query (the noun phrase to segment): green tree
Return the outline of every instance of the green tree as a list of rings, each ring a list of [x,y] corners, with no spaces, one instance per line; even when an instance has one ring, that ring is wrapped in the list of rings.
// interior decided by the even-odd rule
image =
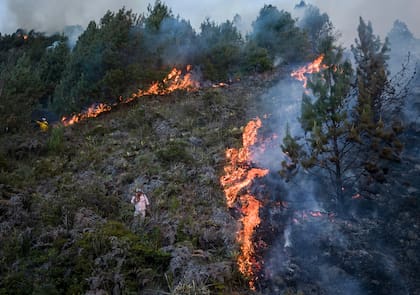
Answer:
[[[201,24],[201,32],[198,38],[198,50],[199,54],[196,63],[202,66],[204,78],[215,81],[222,81],[227,79],[232,75],[239,71],[241,58],[241,54],[244,42],[240,33],[231,21],[227,21],[219,25],[207,19]]]
[[[173,18],[173,16],[172,12],[168,6],[160,1],[161,0],[156,0],[153,6],[149,4],[147,8],[148,11],[148,15],[145,21],[145,25],[147,30],[151,32],[158,32],[160,29],[162,22],[167,18]]]
[[[352,49],[357,66],[357,77],[356,75],[357,87],[356,124],[361,141],[362,155],[365,159],[365,168],[376,180],[381,181],[385,180],[382,170],[381,159],[394,160],[399,160],[399,154],[402,148],[402,143],[397,139],[402,130],[402,125],[400,117],[400,110],[405,96],[404,91],[400,92],[389,77],[388,64],[389,54],[388,38],[382,43],[379,37],[374,35],[371,23],[366,24],[361,17],[358,29],[358,38],[355,45]]]
[[[11,65],[4,69],[0,76],[0,80],[4,82],[3,90],[0,97],[0,113],[2,130],[18,129],[29,124],[31,112],[38,103],[38,100],[44,92],[44,85],[40,78],[39,70],[27,54],[23,54],[17,61],[15,65]]]
[[[269,53],[272,59],[280,57],[287,62],[291,62],[300,61],[307,58],[310,52],[310,44],[307,35],[300,29],[296,26],[296,22],[288,12],[281,10],[280,12],[275,6],[269,5],[265,5],[260,11],[258,17],[252,25],[253,30],[250,36],[251,39],[255,41],[258,46],[266,49]]]
[[[60,113],[64,113],[74,111],[78,111],[83,107],[97,101],[115,100],[118,96],[124,94],[119,92],[128,87],[132,81],[120,73],[126,73],[126,68],[132,61],[130,54],[132,51],[129,46],[134,43],[130,43],[131,30],[138,24],[139,18],[129,10],[121,9],[116,13],[107,12],[97,25],[94,21],[90,22],[87,28],[80,37],[76,45],[71,53],[62,78],[55,90],[53,106],[56,111]],[[115,77],[115,81],[110,80]]]
[[[258,73],[267,71],[272,69],[273,63],[270,57],[268,50],[264,48],[258,46],[254,40],[248,40],[243,50],[243,58],[241,62],[243,71],[247,73]]]
[[[383,106],[383,99],[382,95],[385,89],[388,74],[387,65],[389,46],[387,38],[383,44],[379,37],[374,35],[371,23],[366,24],[362,18],[360,18],[360,23],[358,27],[358,39],[355,40],[357,46],[352,46],[352,51],[354,55],[357,65],[358,113],[359,117],[365,116],[370,122],[365,123],[374,123],[378,121],[381,115]]]
[[[307,33],[309,40],[311,44],[312,52],[318,53],[322,53],[322,43],[325,42],[325,39],[337,39],[336,34],[334,31],[334,27],[327,13],[321,13],[318,7],[309,4],[305,4],[298,8],[303,9],[303,17],[299,20],[298,25]]]

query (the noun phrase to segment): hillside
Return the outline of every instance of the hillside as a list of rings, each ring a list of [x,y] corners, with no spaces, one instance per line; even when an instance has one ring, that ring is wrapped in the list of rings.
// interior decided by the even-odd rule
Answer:
[[[219,24],[206,17],[197,31],[189,21],[175,15],[165,3],[157,0],[142,13],[122,8],[116,12],[108,11],[102,18],[74,31],[50,34],[20,28],[14,33],[0,36],[0,294],[168,294],[175,295],[192,294],[369,295],[384,294],[403,295],[420,294],[420,214],[420,78],[419,74],[420,44],[404,22],[396,20],[386,39],[377,36],[371,22],[360,17],[355,42],[345,49],[330,16],[304,1],[296,5],[300,18],[270,4],[262,6],[246,35],[242,35],[240,15]]]
[[[138,292],[155,294],[159,291],[173,291],[177,294],[184,294],[184,290],[200,290],[197,294],[204,294],[209,289],[228,294],[245,286],[235,267],[235,254],[238,250],[235,240],[236,222],[228,213],[218,179],[224,164],[224,149],[240,145],[241,128],[255,113],[255,102],[259,87],[244,87],[238,84],[228,88],[206,89],[193,93],[179,92],[166,96],[145,97],[98,117],[66,128],[58,127],[46,135],[34,127],[21,134],[2,137],[1,180],[1,269],[2,276],[1,293],[30,294],[32,288],[34,293],[71,294],[88,291],[123,293]],[[140,223],[133,218],[133,209],[130,200],[135,188],[141,186],[151,199],[151,206],[145,221]]]

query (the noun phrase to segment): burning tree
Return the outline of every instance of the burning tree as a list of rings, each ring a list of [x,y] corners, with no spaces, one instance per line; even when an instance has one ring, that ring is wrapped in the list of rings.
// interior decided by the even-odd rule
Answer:
[[[381,182],[385,180],[381,165],[381,159],[398,160],[402,145],[397,138],[402,129],[399,111],[408,92],[408,85],[410,78],[406,78],[406,67],[392,79],[388,78],[387,62],[389,49],[386,40],[383,44],[378,37],[374,36],[371,25],[360,19],[359,31],[359,40],[352,49],[355,56],[357,71],[354,77],[350,61],[343,61],[343,50],[335,46],[333,38],[327,39],[322,43],[323,53],[312,64],[292,73],[292,76],[304,82],[312,92],[306,91],[303,95],[300,123],[306,135],[300,142],[287,131],[281,148],[289,157],[290,162],[283,162],[281,174],[285,176],[299,164],[306,168],[316,168],[329,174],[335,193],[335,200],[342,204],[345,187],[367,171],[371,175],[366,179],[370,182],[376,180]],[[309,79],[303,73],[315,73]],[[354,87],[352,83],[354,78],[356,82]]]
[[[328,173],[334,188],[336,201],[341,201],[343,196],[343,187],[347,181],[346,172],[353,168],[355,161],[349,154],[353,146],[351,122],[348,113],[348,104],[351,90],[352,68],[349,61],[343,61],[343,50],[330,42],[324,53],[324,66],[320,68],[320,71],[312,76],[307,83],[308,87],[313,92],[314,99],[307,93],[303,93],[301,116],[300,121],[305,134],[303,141],[299,142],[287,132],[283,142],[282,150],[291,158],[294,167],[298,162],[305,168],[317,168]]]

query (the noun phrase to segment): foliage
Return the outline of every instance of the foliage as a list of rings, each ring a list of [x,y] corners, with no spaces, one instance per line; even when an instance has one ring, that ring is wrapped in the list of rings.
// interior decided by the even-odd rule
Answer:
[[[321,44],[327,39],[336,39],[336,36],[334,36],[334,28],[332,23],[329,18],[328,14],[320,12],[319,8],[313,5],[309,4],[305,4],[303,7],[304,10],[302,19],[299,20],[298,24],[307,34],[312,48],[312,52],[321,53],[322,51]]]
[[[270,57],[269,51],[265,48],[259,47],[254,40],[249,40],[246,44],[243,50],[243,57],[242,68],[245,73],[259,73],[268,71],[272,69],[273,63]]]
[[[157,155],[160,160],[164,163],[169,164],[173,162],[190,162],[192,159],[191,155],[187,152],[186,147],[186,143],[182,141],[171,141],[167,146],[160,149],[156,152]]]
[[[352,49],[357,65],[357,93],[356,122],[355,126],[364,145],[365,168],[370,173],[381,169],[380,158],[391,160],[398,160],[401,149],[401,145],[398,139],[398,135],[402,130],[402,124],[400,121],[400,112],[403,101],[407,94],[405,88],[406,84],[399,86],[394,85],[393,79],[388,78],[389,74],[387,62],[389,58],[389,44],[387,38],[383,44],[379,37],[374,35],[371,23],[366,24],[361,17],[358,29],[358,39]],[[379,180],[383,181],[382,176]],[[402,69],[402,73],[406,70]]]
[[[243,43],[242,37],[232,22],[227,21],[219,25],[207,19],[201,24],[201,32],[198,38],[198,49],[200,53],[197,59],[197,63],[203,67],[203,72],[204,78],[215,81],[226,81],[230,77],[232,77],[235,72],[239,71],[238,65],[241,59],[241,50]]]
[[[49,96],[53,92],[54,82],[60,79],[62,68],[65,63],[60,57],[65,58],[68,51],[62,44],[64,37],[57,35],[46,37],[42,34],[32,31],[28,33],[22,30],[17,30],[15,34],[0,36],[0,124],[3,126],[1,131],[14,131],[27,126],[30,120],[32,110],[41,103],[45,103],[45,98]],[[56,43],[57,48],[45,49]]]
[[[64,131],[63,127],[55,127],[54,129],[53,127],[50,136],[49,140],[48,138],[47,146],[49,151],[55,153],[59,153],[64,147]]]
[[[214,82],[225,81],[232,81],[245,75],[270,71],[275,60],[281,59],[285,62],[292,62],[307,58],[311,52],[310,40],[305,32],[296,26],[296,22],[286,11],[278,11],[274,6],[264,6],[253,26],[253,30],[247,38],[243,37],[236,26],[240,17],[236,16],[234,21],[227,21],[217,24],[208,18],[201,23],[199,35],[195,32],[189,21],[174,16],[170,7],[158,0],[153,4],[148,6],[147,13],[138,15],[124,8],[116,12],[107,11],[99,22],[91,21],[78,39],[67,40],[63,35],[55,35],[48,37],[41,33],[18,30],[15,34],[0,36],[0,102],[1,123],[9,132],[28,123],[32,111],[41,105],[61,116],[82,110],[97,102],[114,103],[121,97],[127,97],[138,90],[164,78],[173,66],[183,68],[190,64],[206,79]],[[315,15],[320,12],[314,9],[314,19],[320,18],[324,24],[328,18],[324,15]]]
[[[330,176],[334,189],[336,198],[341,202],[343,196],[342,189],[346,181],[345,173],[355,166],[354,158],[349,155],[351,146],[350,129],[351,123],[348,118],[350,84],[352,76],[352,69],[349,61],[343,61],[342,49],[331,45],[332,46],[325,53],[324,63],[326,68],[317,74],[314,74],[308,84],[308,85],[316,99],[312,102],[307,94],[303,94],[301,122],[302,127],[307,134],[306,141],[307,145],[307,149],[301,157],[302,165],[306,168],[312,168],[316,166],[323,170],[326,170]],[[300,157],[293,148],[295,154],[291,154],[292,158]],[[289,144],[286,137],[286,145]]]
[[[310,44],[306,34],[296,26],[296,21],[291,16],[291,14],[283,10],[279,11],[275,6],[269,5],[265,5],[260,11],[258,16],[252,25],[253,30],[250,38],[256,42],[257,46],[264,48],[268,51],[272,59],[278,57],[282,58],[285,62],[294,62],[304,60],[307,58],[310,52]]]
[[[343,61],[343,49],[334,45],[334,38],[326,38],[318,45],[324,55],[323,68],[320,72],[312,75],[308,82],[308,87],[312,92],[303,93],[300,122],[306,137],[300,140],[290,135],[288,129],[283,140],[282,150],[288,157],[287,161],[283,161],[281,175],[287,178],[296,173],[295,169],[298,163],[305,168],[320,172],[324,176],[328,175],[335,193],[335,201],[339,208],[344,204],[344,189],[352,184],[361,175],[369,176],[368,184],[374,180],[381,182],[385,181],[383,160],[398,160],[402,145],[398,138],[398,134],[402,132],[402,124],[399,120],[399,109],[405,95],[406,83],[398,93],[392,80],[388,79],[387,63],[389,50],[387,40],[384,44],[373,33],[372,26],[360,19],[360,24],[358,29],[359,39],[352,48],[357,66],[356,77],[354,77],[350,61]],[[356,80],[355,88],[351,85]]]
[[[126,73],[126,68],[130,59],[129,50],[130,31],[133,26],[138,24],[139,18],[129,10],[121,9],[116,13],[107,12],[98,24],[92,21],[80,37],[71,55],[64,71],[63,77],[57,86],[53,103],[54,109],[60,113],[75,111],[79,111],[82,107],[91,104],[100,96],[103,100],[116,99],[120,92],[128,86],[132,79],[127,79]]]

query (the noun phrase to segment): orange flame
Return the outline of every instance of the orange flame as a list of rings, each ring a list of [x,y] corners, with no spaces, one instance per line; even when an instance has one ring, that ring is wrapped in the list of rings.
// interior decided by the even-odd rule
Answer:
[[[228,207],[232,208],[235,202],[240,201],[242,217],[240,221],[242,224],[242,229],[238,232],[237,239],[241,245],[241,253],[237,261],[239,269],[242,273],[250,278],[250,288],[254,289],[256,271],[262,267],[254,258],[255,251],[252,239],[255,228],[259,226],[260,222],[259,211],[261,204],[257,199],[248,192],[249,187],[255,178],[263,177],[269,173],[267,169],[251,168],[252,156],[252,148],[257,141],[257,131],[262,125],[261,119],[257,118],[255,120],[251,120],[244,129],[243,136],[243,147],[239,149],[230,148],[226,152],[226,158],[231,161],[224,167],[225,174],[220,178],[220,182],[223,187]],[[241,196],[239,196],[243,190],[248,191]]]
[[[67,126],[72,125],[85,119],[90,118],[96,117],[100,114],[111,110],[111,106],[107,104],[103,103],[99,103],[101,104],[95,104],[91,106],[85,111],[81,113],[77,114],[74,115],[69,118],[65,117],[66,116],[62,117],[61,121],[64,126]]]
[[[196,91],[200,86],[199,82],[192,79],[190,71],[191,71],[191,67],[189,64],[186,69],[187,73],[182,77],[182,71],[175,68],[173,68],[169,74],[164,78],[162,82],[156,82],[152,83],[150,87],[146,90],[139,89],[137,93],[132,94],[130,98],[126,99],[125,102],[129,102],[134,100],[140,97],[150,95],[166,95],[177,90]]]
[[[138,92],[125,99],[120,99],[120,102],[112,105],[102,103],[98,104],[94,104],[85,111],[74,115],[69,118],[64,116],[61,121],[64,126],[69,126],[88,118],[96,117],[101,113],[110,111],[112,107],[122,103],[128,103],[140,97],[151,95],[166,95],[177,90],[196,91],[200,86],[199,82],[192,79],[190,71],[192,66],[188,65],[186,69],[186,74],[182,75],[182,71],[175,68],[173,68],[169,74],[164,78],[162,82],[155,82],[151,84],[147,90],[138,89]]]
[[[291,73],[291,77],[295,78],[300,81],[303,81],[304,83],[303,87],[306,88],[307,86],[307,78],[304,74],[310,74],[319,72],[323,69],[327,68],[327,66],[321,64],[324,58],[324,54],[321,54],[320,56],[316,58],[313,62],[294,71]]]

